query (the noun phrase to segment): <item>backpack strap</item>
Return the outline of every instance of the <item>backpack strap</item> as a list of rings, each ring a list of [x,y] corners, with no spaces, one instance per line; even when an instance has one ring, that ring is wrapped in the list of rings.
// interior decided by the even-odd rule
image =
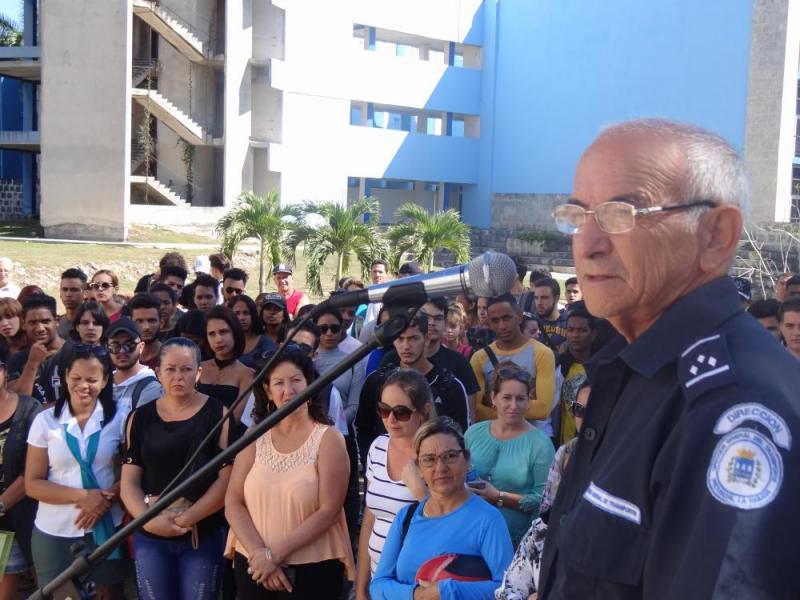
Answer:
[[[415,501],[410,505],[408,510],[404,518],[402,523],[401,538],[401,542],[400,547],[402,548],[404,541],[409,530],[412,518],[420,503],[419,501]]]
[[[135,383],[132,394],[131,405],[131,410],[136,409],[140,399],[141,394],[147,386],[153,382],[158,381],[155,376],[148,376],[141,379]]]
[[[484,349],[493,367],[496,369],[499,363],[499,361],[495,353],[492,349],[490,345],[486,345]]]

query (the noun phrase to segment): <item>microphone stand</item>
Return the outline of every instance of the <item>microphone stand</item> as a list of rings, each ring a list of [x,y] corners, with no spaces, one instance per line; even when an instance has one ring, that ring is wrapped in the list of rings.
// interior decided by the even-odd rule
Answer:
[[[194,483],[217,471],[221,465],[234,459],[235,455],[251,444],[330,383],[380,346],[388,344],[395,339],[406,329],[417,310],[427,299],[423,282],[409,288],[401,286],[389,290],[384,299],[390,314],[390,320],[377,326],[372,340],[343,359],[299,394],[249,430],[183,482],[158,498],[156,502],[138,517],[122,528],[90,553],[82,542],[77,542],[70,547],[75,559],[72,564],[46,585],[29,596],[27,600],[43,600],[47,598],[58,600],[87,600],[94,597],[94,582],[87,582],[88,575],[108,555],[118,546],[166,508]]]

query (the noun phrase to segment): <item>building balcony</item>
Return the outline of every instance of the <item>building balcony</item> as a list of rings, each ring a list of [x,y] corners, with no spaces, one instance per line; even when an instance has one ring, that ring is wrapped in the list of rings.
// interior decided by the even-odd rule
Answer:
[[[35,82],[41,81],[41,48],[38,46],[14,46],[12,47],[0,47],[0,76]]]
[[[6,131],[0,131],[0,149],[33,152],[40,152],[40,131],[14,131],[8,130]]]
[[[480,111],[480,85],[481,71],[395,57],[352,49],[344,57],[340,55],[288,62],[272,60],[271,84],[274,88],[289,92],[361,101],[419,109],[477,115]]]

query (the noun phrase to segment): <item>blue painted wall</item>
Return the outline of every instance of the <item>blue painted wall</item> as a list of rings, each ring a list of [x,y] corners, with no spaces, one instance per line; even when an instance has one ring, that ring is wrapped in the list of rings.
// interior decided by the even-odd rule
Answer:
[[[471,224],[486,227],[491,224],[491,193],[569,193],[573,172],[582,151],[605,124],[642,116],[660,116],[693,122],[721,134],[740,150],[743,146],[745,122],[751,10],[751,0],[485,0],[484,5],[484,35],[481,110],[481,143],[479,183],[465,190],[463,216]]]

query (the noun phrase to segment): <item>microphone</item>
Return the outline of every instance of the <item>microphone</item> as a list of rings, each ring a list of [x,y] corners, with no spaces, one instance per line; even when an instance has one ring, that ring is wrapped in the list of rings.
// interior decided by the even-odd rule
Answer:
[[[409,292],[415,288],[423,287],[425,297],[419,301],[424,302],[426,298],[461,294],[485,297],[497,296],[510,291],[514,283],[517,273],[513,260],[505,254],[488,251],[468,263],[429,273],[398,279],[382,284],[374,285],[362,290],[351,291],[335,295],[323,303],[326,308],[342,308],[363,304],[381,302],[390,291],[394,293],[403,291],[407,287]]]

